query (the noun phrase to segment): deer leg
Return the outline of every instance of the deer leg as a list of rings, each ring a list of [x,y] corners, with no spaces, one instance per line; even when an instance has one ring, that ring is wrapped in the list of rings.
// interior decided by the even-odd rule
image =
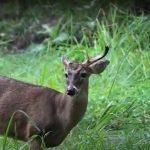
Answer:
[[[31,142],[30,150],[42,150],[41,146],[41,142],[39,140],[35,139]]]
[[[31,142],[30,145],[30,150],[42,150],[41,145],[41,139],[38,137],[33,138],[33,139],[32,138],[33,135],[37,135],[38,136],[37,134],[37,130],[31,125],[29,124],[27,125],[26,134],[26,138],[27,140],[31,139],[33,140]]]

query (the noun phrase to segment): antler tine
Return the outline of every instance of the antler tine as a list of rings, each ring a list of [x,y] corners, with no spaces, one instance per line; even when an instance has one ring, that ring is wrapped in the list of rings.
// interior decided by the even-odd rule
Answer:
[[[98,56],[87,60],[82,64],[84,65],[88,65],[88,66],[98,61],[106,56],[109,50],[109,47],[107,46],[106,45],[105,50],[102,56]]]
[[[70,61],[64,56],[63,55],[61,59],[62,61],[66,66],[70,64]]]
[[[91,61],[90,60],[90,58],[87,51],[86,52],[87,62]]]
[[[82,64],[84,65],[90,62],[90,58],[88,52],[86,51],[84,51],[85,56],[86,54],[86,59]]]

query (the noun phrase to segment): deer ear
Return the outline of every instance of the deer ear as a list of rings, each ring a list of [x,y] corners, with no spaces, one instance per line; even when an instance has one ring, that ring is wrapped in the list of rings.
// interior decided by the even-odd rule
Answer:
[[[88,67],[91,74],[98,74],[104,71],[107,66],[110,62],[108,60],[104,59],[103,59],[101,60],[100,60],[96,62],[93,64],[92,64]]]
[[[68,66],[70,62],[67,58],[63,56],[62,59],[62,61],[66,68]]]

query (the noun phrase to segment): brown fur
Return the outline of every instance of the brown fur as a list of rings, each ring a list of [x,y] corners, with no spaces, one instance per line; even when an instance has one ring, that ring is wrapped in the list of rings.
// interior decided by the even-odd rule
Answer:
[[[47,147],[51,147],[56,146],[61,143],[66,136],[72,128],[82,117],[86,109],[87,103],[87,99],[83,99],[76,103],[72,103],[73,99],[72,98],[57,91],[45,87],[32,85],[17,81],[13,79],[9,79],[1,76],[0,81],[0,134],[4,134],[6,130],[9,121],[12,114],[18,110],[21,110],[28,114],[34,121],[38,127],[41,131],[36,130],[34,126],[26,116],[20,112],[17,112],[15,116],[13,125],[10,130],[9,135],[11,137],[15,137],[18,139],[26,141],[33,135],[41,135],[45,133],[50,132],[45,139],[45,143]],[[73,120],[69,120],[70,117],[73,117]],[[67,109],[69,111],[63,111]]]

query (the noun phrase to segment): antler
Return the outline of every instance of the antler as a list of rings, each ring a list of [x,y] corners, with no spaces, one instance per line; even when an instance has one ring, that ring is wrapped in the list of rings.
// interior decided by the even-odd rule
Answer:
[[[63,56],[61,59],[65,66],[67,66],[71,63],[70,62],[67,58]]]
[[[105,50],[102,56],[97,56],[93,58],[89,59],[88,59],[84,62],[81,64],[88,66],[98,61],[106,56],[109,50],[109,47],[107,46],[106,45]]]

